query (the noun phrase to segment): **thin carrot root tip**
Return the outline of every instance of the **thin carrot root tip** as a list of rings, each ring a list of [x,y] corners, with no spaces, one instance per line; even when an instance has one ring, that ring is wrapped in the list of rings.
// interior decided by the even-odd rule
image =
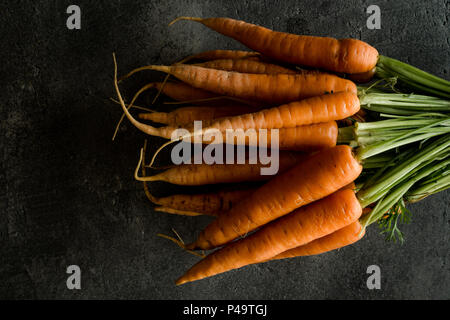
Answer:
[[[203,19],[196,17],[192,17],[182,16],[180,17],[179,17],[175,19],[168,24],[168,26],[170,26],[179,21],[184,20],[188,20],[192,21],[201,22],[202,20]]]
[[[154,105],[162,92],[169,78],[170,78],[170,74],[167,74],[161,86],[156,95],[152,101],[152,103],[150,104]]]
[[[179,239],[166,235],[158,233],[157,236],[167,239],[173,242],[179,246],[181,248],[187,252],[196,256],[203,258],[205,257],[205,254],[196,252],[191,250],[187,249],[184,243],[176,231],[172,229],[172,231],[176,234]]]

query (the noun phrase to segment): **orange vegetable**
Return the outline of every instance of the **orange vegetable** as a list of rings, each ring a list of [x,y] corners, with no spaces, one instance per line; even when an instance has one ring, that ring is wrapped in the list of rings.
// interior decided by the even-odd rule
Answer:
[[[316,124],[306,125],[289,128],[284,128],[278,129],[278,136],[279,144],[278,148],[281,150],[288,150],[309,152],[336,146],[338,135],[338,127],[336,121],[330,121]],[[267,148],[271,147],[272,136],[271,138],[272,130],[267,130]],[[249,139],[247,139],[245,144],[249,145]],[[258,135],[258,143],[259,145],[260,140]]]
[[[186,215],[209,215],[216,216],[231,209],[237,202],[251,194],[255,190],[248,187],[248,189],[231,190],[200,194],[178,194],[165,197],[157,198],[153,196],[148,192],[147,193],[148,198],[154,203],[161,206],[154,209],[157,211],[162,211],[170,213]]]
[[[137,167],[135,176],[136,180],[145,182],[158,181],[162,181],[178,185],[188,185],[190,186],[225,183],[232,183],[248,181],[263,181],[274,177],[269,175],[261,175],[261,168],[269,166],[261,163],[255,164],[180,164],[160,173],[150,176],[139,177],[137,173],[141,164],[143,151],[141,149],[141,158]],[[292,167],[307,156],[300,154],[287,152],[279,152],[279,173],[284,171]]]
[[[283,252],[271,258],[270,260],[274,260],[298,257],[303,256],[317,255],[343,247],[354,243],[361,239],[365,235],[365,230],[362,230],[362,225],[357,221],[349,225],[332,233],[303,245]]]
[[[248,130],[292,128],[299,126],[344,119],[356,113],[360,108],[359,100],[357,95],[349,92],[340,92],[342,93],[329,94],[302,100],[248,114],[224,118],[203,121],[202,125],[203,127],[201,132],[194,132],[194,126],[187,126],[186,129],[190,131],[192,135],[201,135],[209,129],[216,129],[221,132],[226,132],[226,130]],[[125,106],[117,86],[117,93],[121,102],[121,106],[127,117],[137,128],[147,134],[162,137],[170,140],[177,127],[164,127],[156,128],[140,122],[133,118]]]
[[[331,194],[355,180],[362,171],[362,167],[354,157],[351,148],[345,145],[340,145],[332,148],[326,149],[306,158],[290,169],[274,177],[249,196],[241,201],[224,215],[219,217],[205,228],[193,243],[187,246],[188,249],[211,249],[223,245],[260,227],[294,210]]]
[[[243,73],[219,70],[190,65],[177,64],[170,66],[160,66],[152,65],[139,68],[130,72],[128,76],[138,71],[147,70],[155,70],[167,73],[196,88],[216,93],[223,96],[227,96],[252,101],[260,101],[269,104],[281,104],[321,95],[327,93],[348,91],[347,92],[357,93],[356,85],[350,81],[328,73],[312,72],[307,72],[299,74],[257,74]]]
[[[255,60],[245,59],[221,59],[217,60],[214,60],[202,63],[196,65],[201,67],[229,71],[239,72],[243,73],[264,74],[295,74],[299,73],[299,72],[274,64],[259,61]]]
[[[353,191],[348,189],[339,191],[325,198],[298,209],[264,226],[259,230],[247,237],[231,243],[223,248],[217,250],[201,260],[176,281],[177,285],[201,279],[251,264],[265,261],[294,248],[310,243],[315,240],[326,236],[351,224],[361,216],[361,206]]]
[[[192,60],[204,60],[206,61],[222,59],[240,59],[249,58],[260,57],[260,53],[251,51],[231,50],[210,50],[212,51],[207,51],[195,54],[187,57],[180,61],[180,63],[185,63]]]
[[[360,73],[368,71],[376,66],[378,59],[378,52],[375,48],[364,42],[356,39],[338,39],[326,37],[305,36],[273,31],[269,29],[242,21],[226,18],[208,18],[204,19],[191,17],[180,17],[170,23],[172,24],[180,20],[189,20],[201,23],[207,27],[236,40],[240,42],[249,48],[258,52],[266,56],[280,61],[338,72],[349,73]]]
[[[156,89],[161,91],[165,95],[177,101],[187,101],[194,100],[209,99],[217,96],[217,94],[203,90],[195,88],[182,82],[153,82],[144,86],[138,91],[133,99],[133,101],[143,92],[150,89]]]

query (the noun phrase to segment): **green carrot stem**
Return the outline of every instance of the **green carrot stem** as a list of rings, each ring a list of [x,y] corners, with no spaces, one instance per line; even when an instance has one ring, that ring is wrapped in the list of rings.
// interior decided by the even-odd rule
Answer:
[[[358,197],[363,205],[364,207],[374,202],[380,198],[380,194],[394,185],[402,178],[422,163],[427,161],[442,152],[446,152],[450,146],[450,134],[447,134],[429,144],[421,150],[414,154],[410,154],[411,156],[385,172],[380,176],[378,177],[377,181],[373,183],[369,186],[364,188],[358,192]]]

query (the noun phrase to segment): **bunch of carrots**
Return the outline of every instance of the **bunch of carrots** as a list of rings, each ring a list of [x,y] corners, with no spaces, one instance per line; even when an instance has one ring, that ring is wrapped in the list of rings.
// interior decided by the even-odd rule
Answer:
[[[202,18],[180,17],[170,24],[182,20],[194,21],[242,43],[253,51],[215,50],[193,55],[169,66],[146,66],[133,70],[118,80],[115,55],[114,87],[124,115],[135,127],[147,134],[170,140],[155,153],[149,165],[145,163],[145,147],[141,150],[139,163],[135,171],[135,178],[144,183],[144,190],[150,201],[157,205],[157,211],[190,216],[209,215],[216,217],[190,245],[166,235],[186,250],[201,256],[201,260],[175,282],[181,284],[201,279],[248,265],[272,260],[319,254],[355,243],[363,237],[368,225],[377,222],[390,239],[401,238],[398,223],[409,219],[406,203],[418,201],[431,194],[447,189],[450,185],[450,82],[397,60],[379,55],[375,48],[360,40],[295,35],[271,30],[242,21],[226,18]],[[228,164],[180,164],[150,176],[146,176],[146,168],[152,167],[157,153],[163,148],[182,139],[172,140],[174,131],[181,127],[186,129],[183,139],[204,135],[208,129],[215,129],[224,134],[228,130],[277,130],[279,135],[279,172],[273,176],[261,176],[262,163]],[[158,198],[151,193],[147,182],[159,181],[186,186],[230,184],[231,188],[200,194],[179,194]],[[120,93],[119,82],[142,70],[156,70],[167,74],[164,81],[150,83],[141,88],[127,104]],[[162,94],[184,107],[168,112],[158,112],[135,104],[141,94],[150,89],[158,90],[155,100]],[[204,124],[198,131],[192,123],[197,120]],[[132,108],[148,111],[132,116]],[[244,139],[233,143],[250,145],[250,141]],[[207,256],[196,250],[212,250]],[[255,183],[249,187],[242,184],[250,181]],[[157,128],[148,122],[163,124]]]

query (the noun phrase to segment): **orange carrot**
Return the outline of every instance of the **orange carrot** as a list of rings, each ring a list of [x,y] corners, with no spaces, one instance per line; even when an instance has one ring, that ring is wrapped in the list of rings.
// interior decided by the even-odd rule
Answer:
[[[290,128],[284,128],[278,129],[279,143],[278,149],[283,150],[308,151],[318,150],[336,145],[338,134],[338,129],[336,121],[330,121],[321,123]],[[208,120],[220,117],[238,115],[246,112],[244,106],[238,107],[191,107],[181,108],[169,113],[158,112],[150,113],[143,113],[139,114],[139,118],[159,123],[168,124],[173,127],[187,125],[196,120]],[[271,138],[272,130],[267,130],[267,147],[271,146],[272,136]],[[245,138],[245,145],[253,145],[247,135]],[[260,142],[258,134],[255,141],[257,147]],[[221,141],[225,141],[226,137],[224,134]],[[252,107],[247,107],[248,110],[255,109]]]
[[[209,215],[216,216],[221,213],[230,210],[237,202],[251,194],[255,190],[251,188],[243,189],[223,191],[200,194],[179,194],[158,198],[155,197],[149,193],[147,193],[148,198],[154,203],[162,207],[154,208],[158,211],[164,211],[170,213],[175,213],[182,214],[191,213],[188,215]]]
[[[348,77],[351,80],[355,82],[362,83],[366,83],[370,81],[372,79],[376,72],[376,67],[374,67],[374,68],[366,72],[361,73],[349,74]]]
[[[167,73],[196,88],[216,93],[220,95],[234,97],[241,99],[252,101],[259,101],[270,104],[277,104],[286,103],[333,92],[341,92],[345,91],[350,92],[357,93],[356,85],[350,81],[331,74],[318,72],[295,74],[256,74],[233,72],[213,69],[190,65],[179,64],[171,66],[160,66],[152,65],[139,68],[130,72],[127,76],[138,71],[147,70],[155,70]]]
[[[251,51],[229,50],[210,50],[212,51],[207,51],[192,55],[185,58],[178,63],[185,63],[192,60],[202,60],[206,61],[222,59],[240,59],[249,58],[260,57],[260,53]]]
[[[254,60],[244,59],[222,59],[218,60],[214,60],[202,63],[196,65],[201,67],[229,71],[239,72],[243,73],[264,74],[298,74],[299,72],[274,64]]]
[[[337,39],[326,37],[319,37],[299,35],[273,31],[269,29],[242,21],[226,18],[209,18],[205,19],[190,17],[180,17],[169,23],[172,24],[180,20],[189,20],[198,22],[215,31],[232,38],[240,42],[251,49],[269,57],[280,61],[338,72],[349,73],[362,73],[370,70],[375,67],[378,60],[378,52],[375,48],[364,42],[356,39]]]
[[[178,185],[188,185],[190,186],[225,183],[232,183],[248,181],[263,181],[274,177],[269,175],[261,175],[260,169],[268,166],[260,163],[255,164],[184,164],[175,166],[167,170],[152,176],[139,177],[137,173],[142,161],[142,149],[141,151],[141,158],[135,173],[136,180],[145,182],[158,181],[162,181]],[[307,157],[303,154],[287,152],[279,152],[279,169],[278,173],[283,172],[290,168]]]
[[[179,126],[192,123],[197,120],[207,120],[244,114],[256,111],[256,108],[251,106],[234,104],[236,105],[211,107],[205,106],[197,106],[183,107],[167,113],[165,112],[161,112],[143,113],[139,114],[139,119],[148,120],[158,123],[174,126]]]
[[[340,248],[355,243],[363,237],[365,233],[359,221],[357,221],[349,225],[332,233],[303,245],[283,252],[269,259],[270,260],[274,260],[304,256],[317,255]]]
[[[340,145],[332,148],[326,149],[306,158],[290,169],[274,177],[253,193],[249,197],[244,199],[235,206],[225,215],[221,216],[206,227],[200,234],[194,242],[189,245],[187,249],[211,249],[227,243],[256,229],[261,226],[286,214],[300,207],[327,196],[355,180],[362,171],[362,167],[354,157],[351,148],[345,145]]]
[[[338,127],[336,121],[325,122],[316,124],[299,126],[291,128],[284,128],[278,129],[279,149],[282,150],[287,150],[309,152],[336,146],[338,135]],[[267,130],[267,148],[271,147],[272,136],[271,138],[272,130]],[[260,145],[260,140],[258,134],[257,145]],[[245,140],[246,144],[250,146],[249,139]]]
[[[178,285],[201,279],[251,264],[265,261],[286,251],[306,244],[330,234],[351,224],[361,216],[361,206],[353,191],[348,189],[339,191],[325,198],[298,209],[264,226],[259,230],[247,237],[229,244],[223,248],[215,251],[197,263],[175,282]]]
[[[187,126],[186,129],[190,131],[191,135],[201,135],[209,129],[215,129],[221,132],[226,132],[226,130],[241,130],[245,131],[249,129],[259,130],[260,129],[272,129],[291,128],[299,126],[344,119],[356,113],[360,108],[360,103],[357,95],[349,92],[340,92],[342,93],[329,94],[311,98],[248,114],[225,118],[215,119],[203,121],[201,132],[194,132],[194,126]],[[116,90],[123,110],[130,121],[140,130],[147,134],[170,139],[177,128],[168,126],[157,128],[142,123],[133,118],[125,106],[117,86]]]

